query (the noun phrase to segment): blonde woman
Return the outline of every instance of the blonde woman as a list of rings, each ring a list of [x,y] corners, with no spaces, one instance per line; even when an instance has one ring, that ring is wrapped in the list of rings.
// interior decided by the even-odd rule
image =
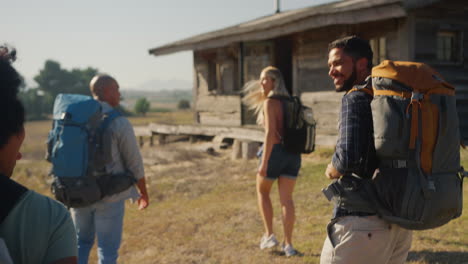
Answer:
[[[273,232],[273,210],[270,195],[271,188],[275,180],[278,179],[278,185],[282,214],[282,218],[284,233],[284,240],[282,249],[287,257],[298,254],[292,244],[292,236],[295,219],[295,211],[292,194],[301,164],[301,159],[300,154],[295,154],[287,152],[283,147],[282,140],[284,134],[283,123],[283,108],[281,100],[277,97],[288,97],[290,96],[285,86],[281,72],[275,67],[269,66],[262,70],[259,81],[251,82],[246,85],[244,101],[250,108],[255,110],[257,115],[257,123],[264,126],[265,132],[265,136],[262,149],[259,153],[260,163],[257,173],[256,180],[257,193],[259,209],[264,223],[265,233],[261,239],[260,244],[261,249],[273,248],[279,244]]]

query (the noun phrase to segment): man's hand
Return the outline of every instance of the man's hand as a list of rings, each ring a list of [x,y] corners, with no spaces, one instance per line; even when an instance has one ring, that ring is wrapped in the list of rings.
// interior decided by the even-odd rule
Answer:
[[[147,192],[145,178],[143,177],[137,182],[137,186],[139,190],[140,194],[140,197],[137,202],[139,211],[140,210],[142,210],[148,207],[149,203],[149,197]]]
[[[141,210],[142,210],[148,207],[149,203],[149,198],[147,194],[142,194],[138,200],[137,202],[138,204],[138,209]]]
[[[340,178],[343,174],[342,174],[337,170],[334,167],[331,163],[329,164],[328,165],[325,174],[326,177],[330,179],[336,179]]]

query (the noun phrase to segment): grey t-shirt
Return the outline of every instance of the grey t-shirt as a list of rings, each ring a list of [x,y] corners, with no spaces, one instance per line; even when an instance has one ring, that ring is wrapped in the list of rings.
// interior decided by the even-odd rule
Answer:
[[[59,202],[30,190],[24,194],[20,201],[15,206],[4,221],[0,226],[0,237],[4,240],[14,264],[41,263],[47,264],[63,258],[77,256],[77,242],[75,229],[69,213],[65,207]]]

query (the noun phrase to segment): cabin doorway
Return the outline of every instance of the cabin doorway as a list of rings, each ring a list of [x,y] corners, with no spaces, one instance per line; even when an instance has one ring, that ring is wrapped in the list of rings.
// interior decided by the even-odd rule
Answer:
[[[243,80],[243,85],[250,81],[259,80],[262,69],[270,65],[273,65],[275,60],[274,52],[275,48],[275,43],[272,41],[258,41],[252,42],[244,43],[242,50],[242,54],[243,76],[241,77]],[[241,103],[242,117],[242,125],[256,125],[256,116],[253,110],[249,109],[244,103]]]
[[[275,40],[274,66],[275,66],[280,70],[282,74],[284,79],[285,85],[291,95],[293,95],[293,89],[292,85],[293,83],[292,78],[293,80],[292,61],[292,51],[293,53],[292,44],[292,38],[287,36],[288,37],[282,37]]]
[[[265,67],[271,65],[277,67],[282,72],[286,87],[291,94],[293,94],[293,69],[292,62],[293,42],[291,36],[287,36],[268,41],[250,42],[244,44],[242,52],[243,58],[242,62],[243,66],[243,76],[244,84],[251,80],[258,80],[261,70]],[[242,125],[248,125],[255,124],[256,118],[254,112],[250,110],[242,103]]]

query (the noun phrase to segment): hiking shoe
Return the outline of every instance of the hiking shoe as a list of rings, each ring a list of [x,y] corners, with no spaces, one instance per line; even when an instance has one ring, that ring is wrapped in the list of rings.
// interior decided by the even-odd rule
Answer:
[[[276,238],[274,234],[272,234],[268,237],[265,235],[264,234],[260,242],[260,249],[272,248],[273,247],[277,246],[279,243]]]
[[[283,244],[283,250],[286,256],[289,257],[297,255],[299,253],[291,246],[293,245],[288,245],[284,246]]]

